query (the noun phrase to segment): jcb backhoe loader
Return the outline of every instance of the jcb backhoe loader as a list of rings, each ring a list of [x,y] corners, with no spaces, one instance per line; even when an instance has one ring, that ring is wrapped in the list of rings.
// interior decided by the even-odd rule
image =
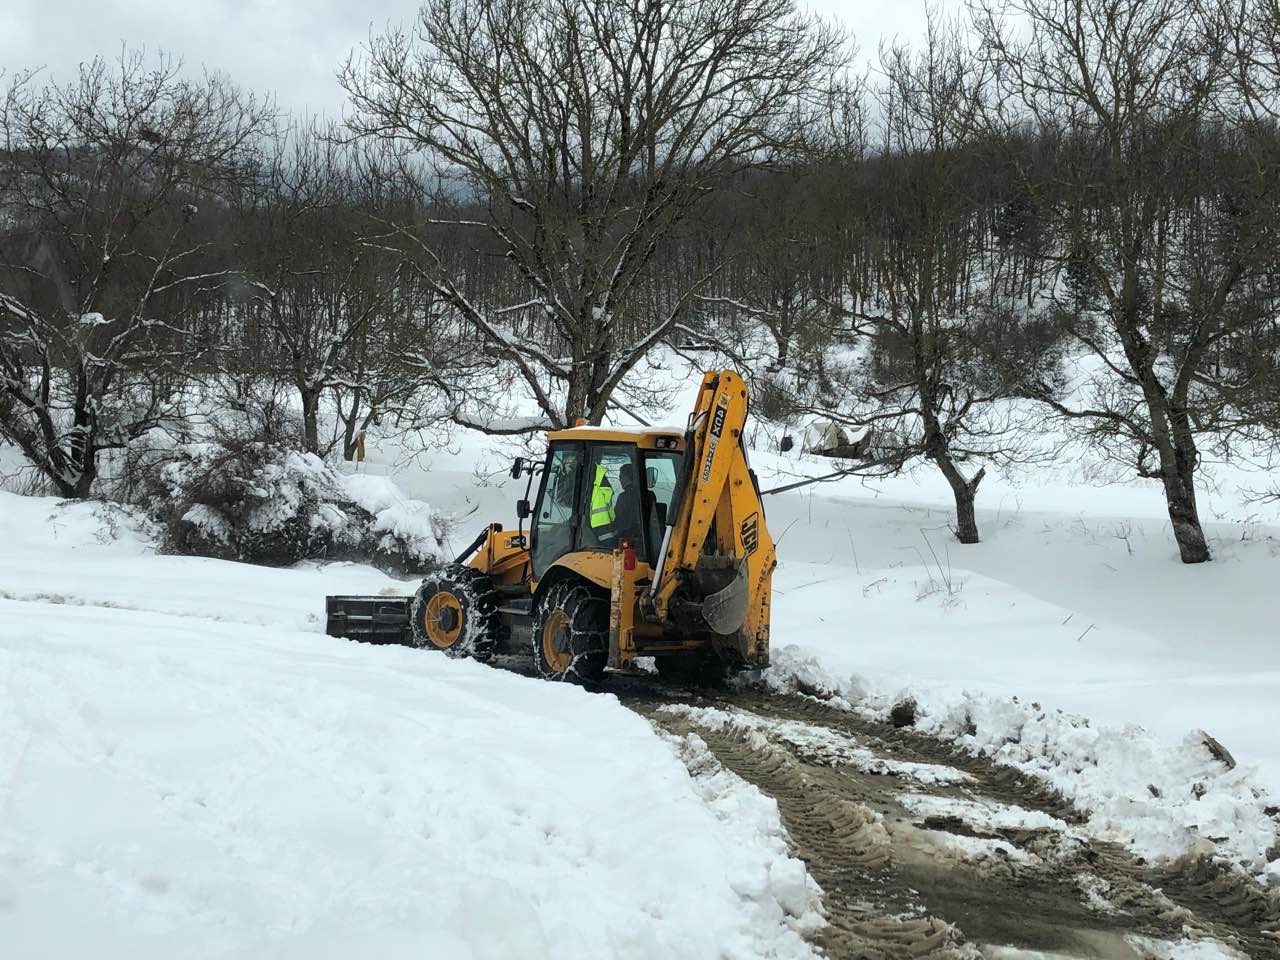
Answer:
[[[541,464],[516,458],[511,476],[528,476],[526,496],[516,504],[517,530],[491,523],[457,560],[426,577],[413,598],[328,597],[326,630],[330,635],[379,642],[401,642],[483,660],[498,652],[530,651],[542,677],[595,683],[608,668],[626,669],[639,657],[653,657],[662,676],[682,682],[713,682],[729,671],[768,665],[771,580],[776,561],[754,472],[750,469],[742,433],[749,405],[746,384],[736,373],[707,372],[686,429],[579,427],[550,432],[547,456]],[[528,498],[538,478],[535,500]]]

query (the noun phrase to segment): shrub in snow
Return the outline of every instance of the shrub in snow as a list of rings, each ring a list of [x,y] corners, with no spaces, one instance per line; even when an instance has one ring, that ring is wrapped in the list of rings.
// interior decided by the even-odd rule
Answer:
[[[336,474],[348,498],[369,518],[366,534],[373,563],[386,572],[401,575],[420,573],[442,561],[449,528],[447,518],[431,509],[426,502],[406,498],[391,480],[384,477]]]
[[[797,403],[787,386],[772,377],[762,376],[753,381],[752,390],[752,413],[761,420],[773,423],[787,423],[797,414]]]
[[[360,478],[344,477],[315,455],[253,438],[226,436],[196,442],[172,443],[159,436],[147,438],[149,449],[139,457],[132,496],[163,525],[162,549],[168,552],[279,566],[306,560],[348,560],[369,562],[390,573],[406,575],[423,573],[439,561],[447,525],[426,503],[404,499],[385,478],[377,490]]]

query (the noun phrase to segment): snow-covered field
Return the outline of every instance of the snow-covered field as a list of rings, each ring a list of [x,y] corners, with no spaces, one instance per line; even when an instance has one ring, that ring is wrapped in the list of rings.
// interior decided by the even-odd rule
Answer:
[[[409,650],[362,647],[322,636],[325,593],[405,591],[407,586],[351,564],[280,570],[153,554],[144,530],[81,506],[0,493],[0,955],[24,956],[806,957],[800,933],[819,922],[812,883],[789,855],[775,805],[723,770],[689,776],[687,748],[665,742],[614,699]],[[990,476],[979,493],[981,544],[962,548],[948,536],[949,492],[928,472],[866,487],[850,479],[767,498],[770,528],[781,545],[773,619],[774,685],[838,693],[855,709],[880,713],[909,696],[917,701],[919,726],[1042,775],[1091,812],[1090,831],[1155,855],[1212,849],[1280,884],[1274,805],[1280,802],[1280,517],[1242,504],[1239,477],[1224,468],[1204,500],[1217,560],[1195,568],[1180,565],[1154,486],[1087,486],[1071,463],[1015,477]],[[403,492],[455,517],[454,547],[464,545],[484,521],[514,522],[513,501],[524,489],[501,477],[506,454],[466,434],[411,458],[398,442],[376,445],[361,472],[393,476]],[[753,455],[764,488],[830,465],[759,451]],[[1218,739],[1238,762],[1233,771],[1209,755],[1198,730]]]
[[[320,570],[271,570],[218,561],[155,556],[129,524],[105,525],[92,507],[0,494],[0,954],[8,957],[264,957],[598,958],[810,956],[798,932],[821,922],[803,865],[788,856],[775,804],[724,771],[692,780],[676,751],[615,699],[401,648],[367,648],[323,636],[320,614],[325,593],[400,587],[368,568],[337,564]]]

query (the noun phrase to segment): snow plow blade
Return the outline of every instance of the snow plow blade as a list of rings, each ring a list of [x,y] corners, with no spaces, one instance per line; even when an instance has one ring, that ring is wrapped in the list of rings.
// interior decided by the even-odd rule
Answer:
[[[409,622],[411,597],[355,596],[327,596],[326,601],[326,632],[329,636],[369,643],[411,645]]]

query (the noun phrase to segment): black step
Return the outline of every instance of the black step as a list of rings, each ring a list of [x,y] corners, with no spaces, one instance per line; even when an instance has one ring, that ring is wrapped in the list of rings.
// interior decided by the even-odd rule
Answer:
[[[526,597],[501,604],[498,609],[500,613],[513,616],[526,617],[530,616],[532,612],[533,601],[531,597]]]
[[[499,596],[511,598],[519,598],[532,596],[530,590],[528,583],[522,582],[511,584],[495,584],[493,589]]]

